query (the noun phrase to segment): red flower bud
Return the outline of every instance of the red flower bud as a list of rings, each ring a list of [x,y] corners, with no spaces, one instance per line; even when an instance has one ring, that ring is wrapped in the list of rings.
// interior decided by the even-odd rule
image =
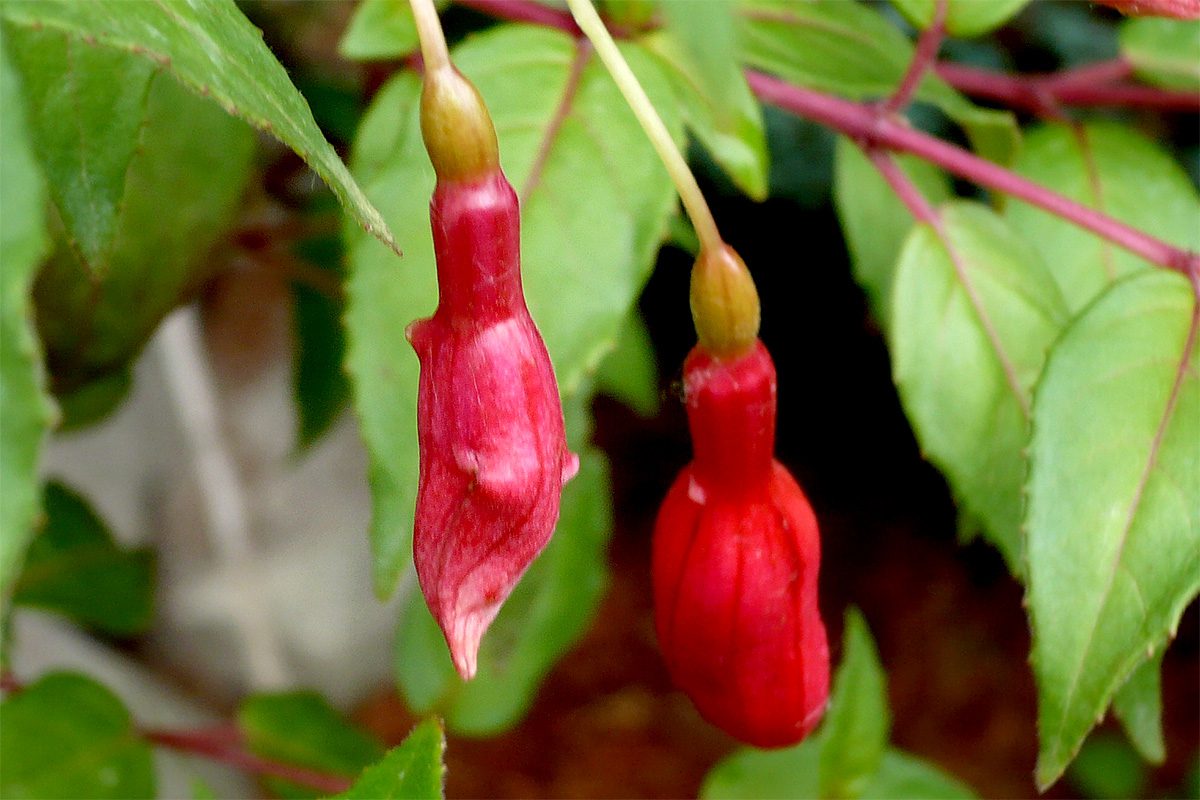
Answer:
[[[826,632],[816,603],[820,545],[815,517],[803,492],[785,468],[773,458],[776,383],[774,365],[760,341],[744,354],[727,360],[717,359],[698,345],[684,364],[686,402],[695,455],[671,487],[658,516],[654,533],[653,570],[656,626],[661,649],[673,681],[688,694],[704,718],[741,740],[760,747],[779,747],[797,743],[817,725],[828,699],[829,661]]]
[[[421,363],[418,403],[420,470],[413,545],[415,566],[422,591],[447,640],[456,669],[467,680],[475,674],[479,640],[524,571],[548,542],[558,518],[562,485],[578,470],[578,459],[567,450],[562,406],[548,353],[524,302],[520,277],[518,200],[498,168],[479,178],[439,180],[430,206],[438,275],[439,304],[433,317],[412,324],[407,333]]]

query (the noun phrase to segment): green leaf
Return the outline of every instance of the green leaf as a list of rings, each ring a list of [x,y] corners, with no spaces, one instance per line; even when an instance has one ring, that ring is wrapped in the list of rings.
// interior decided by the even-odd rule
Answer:
[[[1119,31],[1119,44],[1122,55],[1130,61],[1139,77],[1149,82],[1166,88],[1193,92],[1200,91],[1200,20],[1181,21],[1143,17],[1124,20]]]
[[[254,133],[211,102],[185,91],[174,79],[145,60],[123,52],[95,47],[52,28],[30,29],[6,23],[9,45],[26,84],[33,134],[44,143],[39,152],[50,185],[55,202],[54,231],[58,251],[39,273],[34,292],[38,322],[56,392],[74,400],[82,393],[96,411],[115,404],[113,375],[127,367],[165,314],[213,270],[206,252],[231,221],[250,170],[255,143]],[[73,412],[88,403],[71,402]]]
[[[864,290],[875,318],[885,324],[889,317],[890,298],[894,273],[903,242],[915,223],[911,213],[859,148],[849,140],[839,136],[835,155],[834,198],[856,281]],[[911,156],[895,156],[897,163],[931,205],[938,205],[952,197],[950,182],[944,172],[929,163]]]
[[[377,763],[366,768],[352,787],[336,797],[342,800],[415,800],[444,798],[444,767],[445,738],[441,722],[434,717],[417,725],[399,746],[392,749]]]
[[[1085,743],[1069,771],[1070,782],[1082,792],[1082,796],[1090,798],[1111,798],[1115,800],[1146,796],[1145,792],[1147,780],[1146,770],[1136,753],[1123,741],[1113,734],[1099,733]]]
[[[339,53],[346,58],[360,60],[399,58],[407,55],[419,49],[419,40],[410,5],[394,0],[363,0],[358,6],[338,47]],[[446,2],[438,2],[437,6],[445,6]]]
[[[318,693],[302,691],[256,695],[247,699],[239,709],[237,722],[249,748],[258,755],[269,759],[326,773],[352,776],[383,756],[384,751],[381,745],[368,735],[344,721]],[[314,797],[318,794],[310,789],[277,779],[269,779],[268,783],[276,793],[286,797]]]
[[[1162,723],[1161,667],[1165,648],[1162,648],[1140,665],[1114,696],[1112,710],[1123,726],[1129,739],[1144,760],[1160,765],[1166,757]]]
[[[821,736],[818,732],[796,746],[780,750],[766,751],[743,748],[718,763],[705,778],[698,796],[706,800],[745,800],[752,797],[761,800],[796,800],[822,797],[818,779],[821,755]]]
[[[595,379],[597,390],[622,401],[641,416],[648,417],[657,413],[660,403],[657,366],[652,342],[645,323],[640,314],[634,312],[622,327],[613,350],[602,360]]]
[[[868,5],[840,0],[815,0],[799,3],[789,0],[740,0],[738,17],[743,57],[749,66],[770,72],[799,85],[860,100],[888,97],[902,81],[913,53],[913,44],[889,21]],[[936,105],[965,129],[975,148],[987,158],[1007,164],[1016,149],[1019,133],[1011,113],[979,108],[931,72],[922,80],[915,98]]]
[[[123,703],[105,687],[79,674],[53,673],[10,696],[0,706],[0,796],[7,798],[43,798],[50,800],[65,798],[111,798],[118,800],[155,797],[155,776],[151,748],[140,738]]]
[[[88,626],[113,635],[126,636],[144,631],[152,619],[154,558],[149,549],[125,550],[118,547],[107,528],[83,498],[60,483],[50,482],[44,489],[43,498],[47,523],[29,548],[24,569],[14,586],[14,603],[55,611]]]
[[[1021,10],[1030,0],[948,0],[945,26],[950,35],[960,37],[972,37],[984,34],[1002,25]],[[931,23],[934,15],[936,0],[892,0],[893,4],[918,28],[927,28]]]
[[[40,449],[54,412],[45,392],[39,344],[31,329],[30,284],[49,243],[44,218],[46,188],[31,146],[19,76],[9,63],[8,37],[0,25],[0,108],[4,109],[4,120],[0,128],[0,227],[0,419],[4,420],[0,428],[0,616],[4,615],[12,583],[16,579],[27,546],[35,532],[40,503],[37,473]]]
[[[498,132],[502,163],[522,202],[522,254],[525,294],[556,368],[560,390],[567,397],[589,380],[614,342],[639,293],[664,233],[675,198],[665,172],[617,89],[595,57],[562,32],[525,26],[500,26],[455,47],[454,62],[476,84],[488,104]],[[377,589],[387,593],[410,561],[412,517],[418,468],[415,428],[418,363],[403,333],[405,323],[433,312],[437,290],[427,206],[435,180],[420,138],[416,109],[421,85],[414,75],[401,73],[381,91],[365,118],[354,146],[354,171],[409,245],[406,269],[399,269],[387,251],[360,235],[350,237],[348,252],[352,268],[347,292],[348,365],[360,421],[371,458],[370,477],[374,507],[372,531]],[[635,45],[623,49],[678,141],[682,134],[668,90],[652,58]]]
[[[435,709],[444,714],[451,729],[470,735],[494,734],[514,724],[526,712],[544,675],[589,625],[607,581],[604,552],[611,525],[610,496],[606,461],[598,451],[583,450],[579,474],[565,487],[559,524],[550,543],[520,581],[482,641],[476,678],[464,684],[457,676],[450,661],[444,639],[418,591],[414,592],[402,617],[396,639],[396,675],[410,705],[420,713]]]
[[[1042,788],[1056,781],[1121,685],[1147,656],[1161,647],[1177,625],[1182,610],[1200,588],[1200,414],[1200,361],[1195,342],[1199,317],[1187,279],[1157,269],[1129,277],[1106,291],[1066,330],[1049,359],[1035,398],[1026,520],[1030,573],[1028,601],[1034,638],[1032,660],[1038,687],[1040,748],[1036,778]]]
[[[1021,175],[1150,234],[1188,249],[1200,249],[1200,198],[1184,170],[1156,143],[1118,123],[1096,122],[1081,126],[1043,125],[1029,132],[1013,168]],[[1037,248],[1052,271],[1072,314],[1077,313],[1113,280],[1150,265],[1146,261],[1050,213],[1011,199],[1005,206],[1005,218]]]
[[[895,380],[906,412],[925,455],[944,472],[966,512],[981,521],[990,540],[1000,550],[1014,574],[1024,575],[1024,548],[1020,527],[1032,389],[1040,374],[1048,349],[1068,320],[1059,289],[1035,250],[999,217],[980,204],[961,202],[944,206],[940,212],[948,246],[930,225],[918,225],[906,242],[896,271],[889,340]]]
[[[297,444],[301,450],[316,442],[339,417],[349,402],[349,380],[344,370],[345,336],[342,321],[344,305],[339,298],[312,286],[297,282],[292,285],[293,334],[295,339],[292,383],[298,411]],[[310,240],[303,244],[298,255],[329,277],[331,286],[340,288],[342,278],[339,266],[342,255],[341,240],[335,237]]]
[[[861,612],[852,608],[846,615],[843,657],[834,682],[829,709],[822,727],[819,769],[820,796],[826,798],[860,798],[880,767],[889,738],[890,718],[886,688],[886,678],[873,641]]]
[[[879,768],[870,782],[863,788],[861,797],[876,800],[910,800],[915,797],[924,800],[968,800],[976,796],[974,792],[962,783],[928,762],[897,750],[890,748],[884,754]]]
[[[737,186],[755,200],[765,200],[768,189],[768,156],[761,109],[750,91],[740,66],[732,0],[711,1],[702,3],[664,3],[661,7],[665,29],[643,39],[643,45],[659,56],[688,126]]]
[[[397,249],[394,237],[378,211],[370,204],[316,124],[306,102],[289,80],[285,70],[263,42],[261,34],[229,0],[196,0],[190,3],[128,3],[121,0],[93,0],[84,4],[68,0],[40,0],[36,2],[4,3],[0,12],[9,21],[26,28],[58,30],[79,43],[129,52],[162,66],[197,94],[214,98],[226,111],[275,136],[299,154],[328,184],[350,214],[368,231],[390,247]]]

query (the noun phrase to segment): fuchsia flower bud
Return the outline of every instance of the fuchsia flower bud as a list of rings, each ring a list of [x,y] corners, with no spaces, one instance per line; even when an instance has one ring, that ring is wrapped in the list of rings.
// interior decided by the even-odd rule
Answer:
[[[407,333],[421,363],[418,403],[420,470],[413,544],[416,571],[424,596],[448,643],[455,667],[466,680],[474,676],[480,639],[522,574],[549,541],[558,518],[562,486],[578,469],[578,459],[567,450],[561,401],[547,350],[525,304],[520,277],[518,198],[499,168],[495,148],[490,122],[475,90],[458,73],[448,72],[433,86],[458,106],[441,101],[427,80],[426,99],[432,94],[435,115],[423,108],[423,122],[432,119],[425,136],[439,179],[430,205],[439,290],[439,305],[431,318],[413,323]]]
[[[817,606],[817,583],[820,549],[816,519],[800,487],[773,455],[776,402],[775,368],[766,349],[757,339],[744,354],[719,359],[701,344],[691,351],[684,368],[686,401],[695,459],[678,475],[661,508],[654,533],[653,568],[656,627],[661,648],[673,681],[686,692],[706,719],[743,741],[763,748],[796,744],[815,727],[823,713],[828,696],[829,658],[825,629]]]

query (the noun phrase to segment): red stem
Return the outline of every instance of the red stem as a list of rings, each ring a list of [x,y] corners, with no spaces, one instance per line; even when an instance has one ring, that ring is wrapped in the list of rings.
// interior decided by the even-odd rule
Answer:
[[[945,33],[945,21],[947,12],[948,0],[937,0],[932,21],[920,35],[912,57],[900,84],[883,106],[883,113],[890,114],[900,112],[908,106],[922,79],[933,65]]]
[[[870,150],[865,153],[897,196],[918,221],[934,225],[938,219],[936,212],[914,183],[910,180],[890,154],[879,150]]]
[[[1012,195],[1086,229],[1151,262],[1187,275],[1200,260],[1200,256],[1181,249],[1076,202],[958,147],[880,115],[867,106],[798,87],[762,73],[747,71],[748,83],[759,98],[804,117],[833,128],[860,142],[869,149],[877,147],[912,153],[953,173],[983,186]]]
[[[1009,106],[1043,114],[1057,106],[1095,107],[1104,106],[1121,106],[1185,112],[1200,112],[1200,95],[1188,92],[1165,90],[1146,86],[1112,83],[1112,79],[1127,76],[1130,68],[1123,61],[1117,60],[1050,75],[1015,76],[943,61],[934,67],[937,74],[958,90],[975,97],[1001,102]]]
[[[146,740],[156,745],[179,751],[202,756],[224,763],[253,774],[273,777],[304,785],[327,794],[337,794],[345,791],[352,785],[349,779],[274,761],[257,756],[243,749],[240,735],[237,730],[230,727],[220,727],[206,730],[180,731],[145,729],[140,732]]]

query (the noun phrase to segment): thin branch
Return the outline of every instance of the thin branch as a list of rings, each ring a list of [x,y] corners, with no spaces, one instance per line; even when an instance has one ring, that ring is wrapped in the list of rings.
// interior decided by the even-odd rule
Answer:
[[[981,185],[1016,197],[1088,230],[1153,263],[1186,274],[1200,259],[1199,255],[1181,249],[1074,201],[956,146],[880,115],[870,107],[792,85],[762,73],[746,71],[750,86],[759,98],[806,118],[835,129],[871,148],[878,147],[912,153],[953,173]]]
[[[139,732],[150,743],[181,752],[205,757],[231,766],[248,773],[276,778],[313,788],[324,794],[338,794],[347,790],[352,784],[350,779],[276,761],[258,756],[244,749],[239,732],[229,727],[221,727],[208,730],[180,731],[148,729]]]
[[[882,109],[884,114],[894,114],[902,111],[908,106],[920,83],[934,63],[945,33],[945,24],[948,0],[936,0],[933,19],[921,34],[902,81],[890,98],[885,102]]]
[[[582,32],[570,14],[527,0],[457,0],[456,5],[470,8],[493,17],[519,22],[525,22],[557,29],[581,38]],[[615,26],[607,24],[614,34],[622,35]]]
[[[1200,112],[1200,94],[1139,85],[1112,82],[1113,77],[1126,77],[1129,73],[1128,65],[1118,60],[1064,72],[1041,75],[1016,76],[944,61],[935,66],[936,73],[955,88],[973,97],[996,101],[1012,107],[1044,115],[1048,106],[1145,108],[1163,111]]]
[[[932,224],[937,223],[938,215],[918,188],[903,171],[891,155],[879,150],[868,150],[866,155],[881,174],[897,196],[916,219],[921,222]]]
[[[451,66],[446,41],[433,0],[409,0],[417,30],[421,53],[425,67],[431,72]]]

